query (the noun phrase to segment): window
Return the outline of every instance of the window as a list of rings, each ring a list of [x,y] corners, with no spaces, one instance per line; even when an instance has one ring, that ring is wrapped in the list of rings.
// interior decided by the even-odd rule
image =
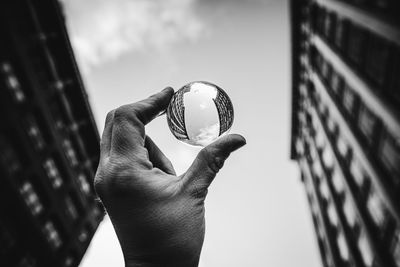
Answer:
[[[49,158],[44,162],[43,166],[49,179],[51,183],[54,188],[60,188],[63,183],[59,170],[56,165],[55,161],[53,159]]]
[[[326,119],[326,125],[330,134],[332,135],[336,135],[338,127],[337,123],[334,120],[331,116]]]
[[[78,236],[78,240],[82,243],[86,243],[84,242],[88,241],[89,237],[89,231],[88,227],[83,227],[85,228],[82,228]]]
[[[357,245],[361,255],[363,261],[366,267],[372,267],[374,262],[374,254],[372,249],[367,238],[365,231],[362,231],[360,234]]]
[[[365,70],[369,78],[380,86],[384,85],[386,78],[387,70],[388,68],[391,49],[387,41],[384,40],[377,36],[371,36],[369,44],[367,58],[365,68]]]
[[[357,115],[359,100],[358,96],[354,93],[354,89],[353,89],[347,84],[346,84],[344,89],[343,96],[343,106],[345,111],[346,111],[348,116],[353,119],[358,117],[357,116]]]
[[[365,184],[367,179],[367,175],[366,175],[365,171],[361,165],[358,161],[357,157],[354,157],[351,163],[350,168],[350,172],[354,180],[358,187],[362,188]]]
[[[52,221],[47,221],[44,225],[42,230],[46,238],[50,245],[53,249],[57,249],[61,247],[62,243],[63,243],[61,239],[60,234]]]
[[[87,195],[90,195],[91,189],[90,185],[87,180],[87,178],[85,174],[82,173],[78,175],[78,180],[80,188],[83,193]],[[298,144],[300,141],[301,145],[303,144],[298,138]]]
[[[301,124],[305,125],[306,123],[306,116],[304,112],[305,111],[299,111],[298,114],[298,119]]]
[[[400,231],[398,230],[397,230],[394,236],[393,241],[391,247],[391,253],[393,256],[394,261],[397,267],[400,267]]]
[[[338,19],[336,24],[335,39],[335,45],[340,49],[338,50],[344,51],[346,48],[346,42],[349,25],[349,23],[347,20],[343,19]]]
[[[40,200],[38,195],[30,182],[26,181],[21,186],[19,190],[21,195],[23,198],[26,204],[30,210],[33,215],[36,216],[43,212],[43,206]]]
[[[92,210],[92,214],[94,218],[99,219],[102,215],[103,217],[103,211],[98,207],[93,207]]]
[[[360,131],[367,140],[371,144],[376,137],[376,134],[379,127],[379,121],[375,114],[372,113],[368,108],[363,105],[360,110],[359,121],[358,123]]]
[[[53,100],[50,104],[51,115],[52,115],[54,121],[54,125],[57,130],[62,131],[66,131],[67,125],[69,125],[69,121],[60,101],[58,100],[54,101]]]
[[[67,255],[63,262],[63,265],[61,266],[66,267],[70,267],[74,266],[75,260],[75,259],[72,255],[68,255],[68,257]]]
[[[13,97],[16,102],[23,102],[26,98],[26,97],[21,87],[21,85],[17,77],[14,72],[14,70],[10,63],[6,62],[2,62],[1,64],[0,62],[0,69],[4,77],[7,89],[12,93]]]
[[[382,139],[379,150],[379,157],[381,161],[384,166],[389,172],[389,173],[395,177],[395,176],[400,177],[400,138],[395,139],[394,137],[389,134],[385,134],[385,135]],[[395,181],[396,184],[400,181]]]
[[[344,81],[342,77],[338,73],[334,71],[331,76],[331,82],[330,86],[333,93],[338,99],[341,99],[342,92],[344,84]]]
[[[326,10],[324,8],[320,7],[318,9],[316,23],[316,28],[318,33],[323,34],[324,21],[325,19],[326,14]]]
[[[333,168],[333,170],[331,174],[332,183],[335,190],[338,195],[341,195],[344,191],[345,186],[344,183],[344,179],[339,170],[337,169],[340,167],[336,166],[336,168]]]
[[[321,165],[319,161],[317,160],[316,160],[313,165],[313,174],[319,178],[322,178],[323,176],[323,170]]]
[[[311,160],[316,161],[317,157],[317,152],[313,146],[311,148],[309,144],[308,143],[309,151],[309,155],[311,159]],[[315,162],[314,165],[316,164]]]
[[[318,149],[323,149],[325,147],[326,141],[325,137],[322,131],[322,129],[316,132],[315,141],[316,145]]]
[[[336,227],[334,228],[338,227],[339,221],[338,215],[333,204],[333,202],[330,202],[327,209],[327,214],[330,222],[332,226]]]
[[[324,240],[324,245],[326,254],[325,257],[325,261],[327,266],[330,267],[334,267],[335,265],[331,254],[327,248],[328,248],[327,242],[325,238]]]
[[[33,145],[36,150],[41,150],[44,148],[45,144],[45,143],[42,132],[35,118],[31,117],[29,117],[26,122],[27,132],[28,136],[31,141]]]
[[[348,44],[347,55],[351,62],[355,64],[357,66],[362,66],[364,62],[366,52],[365,48],[368,40],[368,33],[364,30],[358,26],[357,26],[353,24],[349,27]]]
[[[319,215],[317,214],[319,213],[314,213],[316,214],[315,219],[316,217],[317,227],[317,233],[320,238],[324,238],[326,234],[325,233],[322,225],[323,225],[322,221]]]
[[[371,190],[367,200],[367,209],[370,216],[372,220],[378,228],[383,228],[385,225],[386,219],[388,215],[387,214],[387,210],[382,200],[378,194],[375,190],[371,188]]]
[[[336,17],[335,13],[331,12],[328,12],[325,17],[324,30],[325,39],[326,38],[329,40],[333,40],[334,38],[334,27],[336,23]]]
[[[65,199],[66,212],[71,219],[72,221],[76,221],[79,217],[79,214],[76,206],[74,201],[73,200],[70,196],[67,196]]]
[[[302,83],[299,87],[300,96],[303,98],[306,98],[307,96],[307,89],[306,85]]]
[[[64,139],[62,143],[62,144],[64,151],[65,154],[71,165],[72,166],[76,166],[78,165],[78,161],[77,154],[75,150],[71,141],[72,140],[66,139]]]
[[[322,160],[324,164],[325,167],[330,170],[333,168],[335,161],[335,157],[332,152],[329,148],[325,148],[323,152],[322,153]]]
[[[351,228],[353,228],[357,225],[356,224],[357,217],[355,208],[349,197],[350,196],[346,196],[343,206],[343,210],[347,223]]]
[[[350,251],[349,253],[349,248],[345,239],[345,237],[342,231],[341,230],[339,234],[337,237],[337,243],[339,250],[340,255],[343,261],[349,261]]]
[[[332,70],[332,66],[325,60],[322,62],[321,69],[321,75],[325,82],[326,82],[327,84],[330,79]]]
[[[324,200],[328,201],[330,197],[329,189],[326,179],[323,179],[320,184],[320,189],[319,189],[321,196]]]
[[[347,140],[343,135],[339,135],[337,139],[337,145],[336,143],[337,149],[338,151],[343,160],[345,160],[347,164],[348,159],[349,161],[350,152],[351,154],[351,149]]]

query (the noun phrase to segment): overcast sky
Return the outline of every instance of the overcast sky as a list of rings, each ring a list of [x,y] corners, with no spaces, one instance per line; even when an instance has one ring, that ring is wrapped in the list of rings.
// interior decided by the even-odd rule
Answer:
[[[201,267],[227,266],[282,267],[303,266],[312,267],[321,266],[310,213],[296,163],[289,161],[290,121],[290,43],[287,1],[279,0],[120,0],[65,0],[65,7],[71,38],[100,132],[102,131],[107,112],[121,105],[140,100],[168,86],[178,89],[190,81],[203,80],[212,82],[223,88],[231,97],[235,111],[235,119],[232,132],[243,134],[247,140],[247,146],[232,154],[210,188],[206,203],[206,236],[201,258]],[[100,226],[82,263],[81,267],[114,266],[123,266],[123,259],[111,222],[106,218]],[[184,172],[199,151],[177,141],[169,131],[165,117],[160,117],[150,124],[146,131],[172,161],[178,173]]]

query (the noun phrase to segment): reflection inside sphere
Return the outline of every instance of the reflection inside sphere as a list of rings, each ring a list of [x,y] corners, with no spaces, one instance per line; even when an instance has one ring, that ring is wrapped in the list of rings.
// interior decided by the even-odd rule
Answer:
[[[193,82],[186,85],[177,91],[172,98],[167,110],[167,119],[170,130],[177,139],[191,145],[200,146],[206,146],[223,134],[229,131],[233,123],[234,115],[232,104],[227,94],[220,87],[208,82]]]

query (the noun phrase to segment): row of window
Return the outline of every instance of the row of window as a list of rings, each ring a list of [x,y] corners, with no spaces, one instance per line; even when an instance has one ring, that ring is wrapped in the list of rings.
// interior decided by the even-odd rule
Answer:
[[[331,249],[327,234],[325,230],[323,221],[318,202],[315,195],[312,183],[313,183],[312,178],[307,175],[303,169],[302,175],[310,206],[316,232],[323,262],[324,262],[324,266],[333,267],[335,266],[333,259],[334,259]],[[304,144],[302,139],[298,137],[297,142],[297,147],[304,152]]]
[[[35,150],[40,151],[45,148],[49,138],[49,133],[45,132],[44,120],[39,114],[35,114],[35,116],[31,115],[28,115],[24,122],[24,126],[26,127],[26,132]],[[12,65],[8,62],[0,62],[0,77],[2,77],[5,82],[5,85],[12,95],[16,102],[22,102],[26,100],[26,96],[22,89],[22,87]],[[76,167],[79,163],[79,159],[76,151],[76,145],[69,139],[67,138],[62,141],[62,145],[67,158],[69,161],[72,167]],[[61,126],[60,123],[64,125],[66,120],[62,118],[61,111],[59,107],[60,103],[57,103],[58,106],[57,111],[51,114],[55,117],[56,126]]]
[[[346,62],[355,67],[356,72],[374,85],[373,87],[377,89],[375,93],[383,95],[389,102],[398,99],[396,103],[400,103],[400,91],[398,85],[400,85],[400,78],[398,71],[400,64],[400,48],[388,40],[378,36],[355,24],[346,19],[342,18],[334,12],[331,12],[321,7],[314,6],[314,20],[313,27],[320,36],[325,39],[327,44],[339,53]]]
[[[12,236],[12,231],[0,220],[0,255],[3,255],[1,259],[4,260],[11,260],[10,256],[10,252],[14,249],[16,254],[19,257],[16,266],[38,266],[38,261],[30,252],[22,253],[21,249],[17,245],[17,241],[16,236]],[[43,222],[41,230],[45,239],[48,243],[51,249],[55,251],[61,250],[64,244],[68,241],[68,237],[65,236],[60,228],[61,228],[60,224],[56,221],[51,219],[48,219]],[[91,226],[87,224],[80,229],[76,236],[76,240],[83,245],[87,245],[92,233]],[[76,255],[73,253],[67,253],[64,259],[60,261],[61,265],[59,266],[68,267],[73,266],[76,262]],[[23,254],[22,256],[19,254]]]
[[[348,122],[349,127],[356,133],[360,140],[366,151],[376,156],[376,159],[391,178],[390,184],[398,186],[400,182],[400,142],[399,138],[392,135],[383,127],[385,123],[376,115],[369,108],[355,91],[344,79],[341,75],[334,70],[329,62],[315,49],[313,59],[313,65],[316,71],[325,85],[329,93],[339,109]]]
[[[21,196],[32,215],[35,217],[39,216],[43,214],[49,201],[43,201],[44,195],[40,194],[35,186],[30,181],[26,180],[21,183],[19,190]],[[63,197],[64,206],[60,207],[65,213],[67,217],[71,223],[75,223],[79,219],[80,215],[80,211],[77,202],[76,198],[71,195],[72,194],[68,194]]]
[[[19,79],[17,76],[13,67],[9,62],[3,62],[0,62],[0,76],[3,81],[6,88],[5,88],[12,96],[15,102],[20,103],[25,101],[26,100],[26,96],[23,90]]]
[[[314,159],[312,166],[312,172],[319,182],[318,192],[325,204],[323,209],[326,213],[327,218],[331,229],[331,233],[335,233],[335,236],[331,238],[337,242],[335,244],[338,251],[342,262],[341,262],[340,266],[355,266],[354,260],[349,255],[355,256],[350,251],[349,245],[346,241],[345,233],[339,222],[339,216],[336,210],[334,202],[330,193],[327,177],[324,173],[320,174],[322,168],[321,167],[318,159]],[[337,205],[342,205],[340,208],[345,216],[347,227],[352,229],[354,235],[348,238],[356,243],[353,246],[357,248],[359,254],[365,266],[373,266],[377,263],[377,259],[368,239],[366,231],[357,224],[358,218],[353,204],[348,195],[342,195],[343,203]],[[319,153],[315,151],[314,153]]]
[[[373,187],[366,187],[370,190],[364,190],[369,179],[360,165],[355,156],[350,163],[350,171],[356,184],[358,189],[356,196],[360,201],[359,206],[365,206],[369,219],[373,223],[376,228],[375,232],[377,236],[388,231],[393,223],[394,219],[389,212],[384,201]],[[332,186],[336,192],[338,198],[342,198],[343,204],[342,208],[348,225],[351,229],[355,229],[359,228],[360,221],[355,215],[354,208],[348,197],[343,196],[343,177],[339,165],[334,163],[335,156],[331,151],[326,148],[326,143],[330,141],[325,139],[322,130],[316,122],[317,119],[310,115],[312,127],[315,133],[315,140],[316,148],[321,152],[321,159],[325,169],[328,170],[329,175]],[[334,133],[339,141],[340,139],[340,132],[338,132],[337,127],[328,127],[330,119],[327,115],[325,104],[319,97],[319,100],[314,102],[320,103],[318,110],[324,114],[322,120],[326,123],[325,127],[328,129],[328,133],[331,137]],[[317,177],[321,177],[325,175],[319,163],[313,163],[313,171]],[[321,183],[321,195],[325,197],[328,193],[328,187],[323,183]],[[394,260],[400,257],[397,251],[393,249]],[[339,152],[338,143],[331,139],[331,144],[336,145],[336,150]],[[386,240],[387,243],[393,243],[392,237],[394,233],[389,233],[390,240]],[[317,152],[310,151],[311,158]],[[364,192],[365,198],[359,195]],[[328,214],[332,214],[330,213],[328,207]],[[381,236],[376,239],[380,240]],[[315,111],[313,114],[316,115]]]
[[[350,252],[350,248],[347,242],[344,231],[341,224],[332,198],[329,192],[329,188],[325,177],[319,175],[320,164],[319,166],[316,160],[310,164],[311,168],[310,168],[312,175],[316,178],[307,178],[310,179],[314,179],[317,191],[313,193],[312,185],[310,180],[306,185],[307,192],[309,196],[312,212],[315,219],[316,229],[319,240],[322,240],[324,248],[323,250],[325,254],[324,260],[328,266],[334,266],[331,257],[334,256],[337,262],[340,258],[339,266],[355,266],[354,255]],[[322,198],[320,204],[317,204],[318,198]],[[316,151],[311,152],[312,148],[307,146],[310,150],[311,153],[317,153]],[[321,205],[321,209],[318,209],[317,205]],[[325,225],[326,232],[322,226]],[[328,247],[330,247],[331,252],[327,252],[329,251]],[[312,156],[310,156],[311,161]]]
[[[352,239],[358,239],[357,245],[360,251],[360,254],[365,266],[372,266],[374,259],[372,249],[367,241],[365,230],[361,225],[360,217],[357,214],[355,208],[355,204],[351,199],[352,197],[348,195],[350,191],[345,191],[343,185],[344,177],[339,163],[334,160],[335,157],[333,152],[328,145],[321,149],[321,156],[320,156],[323,167],[326,171],[322,176],[329,178],[333,189],[332,193],[336,196],[337,203],[343,213],[346,224],[352,235]],[[389,218],[383,212],[387,210],[382,210],[378,207],[375,206],[369,209],[371,216],[381,223],[384,219]],[[337,225],[338,217],[333,208],[328,207],[327,212],[331,222],[333,225]],[[368,198],[368,202],[374,201],[373,202],[378,205],[382,203],[380,198],[379,200],[376,194],[372,194],[372,192]],[[329,195],[329,189],[327,185],[325,187],[321,187],[321,195]],[[324,130],[320,128],[314,131],[321,132]],[[340,179],[339,187],[338,184],[338,179]],[[320,166],[318,169],[322,169]],[[327,184],[326,182],[322,184]]]
[[[53,250],[58,250],[62,247],[63,243],[60,232],[57,228],[53,221],[46,221],[42,228],[42,231],[49,244]],[[18,255],[18,259],[14,266],[19,267],[35,267],[42,266],[37,258],[28,251],[22,254],[20,250],[16,253],[22,255]],[[68,267],[74,266],[76,263],[76,257],[75,253],[67,253],[63,260],[55,259],[59,262],[57,266]],[[79,234],[78,240],[82,243],[86,243],[88,239],[89,233],[88,228],[83,228]],[[8,233],[7,229],[0,228],[0,238]],[[1,251],[5,250],[3,244],[8,245],[2,242]],[[2,238],[0,241],[4,241]],[[81,237],[84,236],[84,238]]]
[[[366,206],[370,213],[371,218],[376,223],[378,227],[381,227],[380,231],[384,231],[385,221],[388,220],[393,220],[389,214],[385,206],[384,202],[371,185],[370,178],[357,157],[349,157],[351,154],[351,146],[344,136],[340,132],[337,122],[330,115],[326,104],[317,95],[318,102],[320,107],[319,110],[321,118],[326,124],[325,126],[331,139],[330,141],[339,156],[341,163],[345,169],[348,169],[351,176],[352,177],[351,182],[354,186],[355,191],[357,198],[361,201],[366,201],[366,203],[361,203],[361,205]],[[328,157],[323,157],[323,161],[326,158],[336,157],[332,155]],[[328,127],[329,123],[335,125],[334,127]],[[325,162],[325,166],[329,167],[329,163]],[[374,208],[379,207],[379,210]]]
[[[324,155],[326,155],[326,151],[330,151],[326,148],[322,151],[318,151],[318,148],[311,144],[314,141],[308,140],[309,153],[311,162],[311,170],[318,186],[317,189],[320,196],[323,202],[323,209],[326,213],[326,216],[328,220],[332,235],[335,236],[331,238],[336,241],[336,246],[338,250],[341,260],[340,266],[354,266],[353,253],[350,252],[349,246],[346,240],[345,233],[337,212],[337,208],[340,208],[343,212],[348,225],[351,225],[358,220],[354,206],[349,196],[344,193],[344,188],[342,188],[339,196],[331,193],[330,187],[329,183],[333,181],[328,182],[329,174],[322,168],[326,168],[326,164],[322,167],[319,157],[324,163]],[[364,258],[370,257],[374,254],[371,248],[366,252],[365,247],[370,248],[368,240],[366,239],[359,242],[364,246],[358,248],[360,255]],[[360,235],[360,230],[348,241],[362,239],[364,238],[364,234]],[[335,160],[328,159],[329,163]],[[339,178],[343,181],[343,177]]]
[[[31,212],[31,214],[35,217],[42,215],[47,204],[44,201],[43,197],[45,197],[31,181],[27,180],[23,180],[20,184],[19,188],[19,192],[26,205]],[[0,138],[0,147],[2,151],[0,159],[4,166],[8,166],[10,171],[14,172],[21,169],[22,167],[21,163],[16,154],[15,151],[9,142],[7,142],[5,138]],[[64,183],[61,173],[58,166],[58,161],[54,158],[48,157],[43,163],[43,168],[45,171],[51,185],[56,189],[60,188]],[[75,199],[67,195],[64,199],[65,208],[64,209],[71,222],[76,221],[79,217],[79,211]],[[88,181],[87,175],[84,173],[80,173],[77,179],[82,193],[89,196],[91,195],[91,187]]]

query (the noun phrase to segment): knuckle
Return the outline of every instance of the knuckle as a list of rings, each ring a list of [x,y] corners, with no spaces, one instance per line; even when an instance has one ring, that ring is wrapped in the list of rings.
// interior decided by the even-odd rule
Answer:
[[[203,161],[207,163],[207,165],[214,173],[218,173],[221,168],[223,167],[225,159],[226,158],[220,155],[219,155],[215,149],[212,149],[208,147],[205,148],[204,148],[200,151],[199,155]]]
[[[94,186],[97,193],[100,197],[104,197],[106,195],[112,195],[115,193],[119,193],[126,188],[126,186],[123,177],[128,177],[128,165],[120,160],[116,163],[111,162],[111,160],[106,164],[105,164],[100,168],[98,170],[95,177],[94,182]]]
[[[146,121],[150,118],[147,118],[146,112],[142,112],[151,108],[153,106],[152,102],[153,103],[150,99],[145,99],[147,100],[138,101],[140,102],[135,103],[134,108],[135,113],[139,120],[144,121]]]
[[[115,110],[114,115],[114,121],[117,123],[121,122],[126,121],[127,118],[129,113],[128,112],[126,106],[121,106]]]
[[[114,115],[114,122],[118,124],[120,123],[124,123],[128,121],[136,125],[136,124],[140,124],[142,114],[141,110],[145,109],[145,104],[141,103],[142,102],[137,102],[137,103],[125,105],[121,106],[115,110]]]
[[[108,112],[106,116],[106,124],[109,123],[111,123],[113,119],[115,110],[112,110]]]

